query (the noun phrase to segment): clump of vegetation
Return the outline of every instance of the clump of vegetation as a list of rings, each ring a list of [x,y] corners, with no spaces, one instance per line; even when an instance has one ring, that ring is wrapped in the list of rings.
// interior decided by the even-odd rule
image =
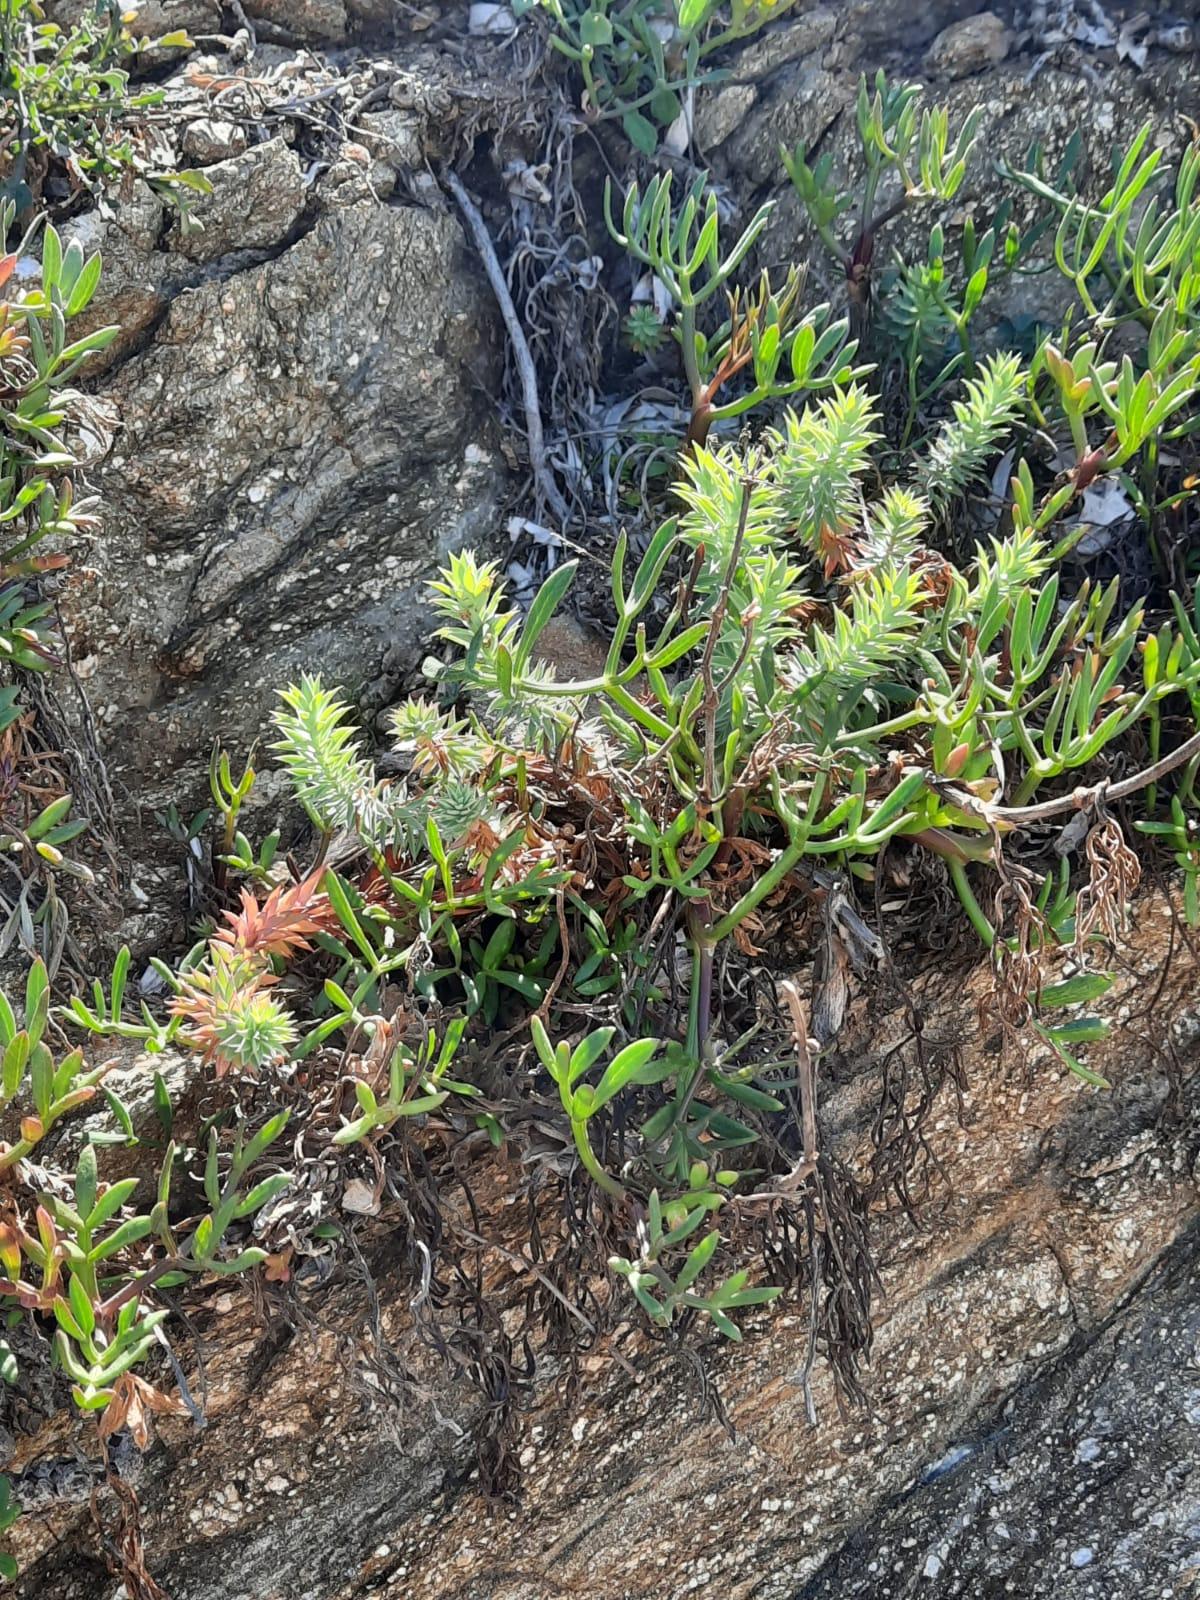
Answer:
[[[856,111],[862,154],[861,184],[842,190],[833,180],[833,156],[828,152],[810,165],[804,143],[780,151],[787,174],[816,227],[819,239],[844,272],[849,303],[858,332],[862,331],[871,297],[874,260],[879,238],[889,224],[913,206],[934,201],[949,202],[961,187],[983,112],[975,110],[951,141],[947,112],[942,107],[919,109],[920,91],[916,86],[892,84],[880,69],[871,92],[865,77],[860,81]],[[960,332],[981,297],[986,278],[985,252],[972,250],[972,267]],[[853,218],[848,239],[838,237],[842,217]]]
[[[191,48],[186,31],[178,30],[154,39],[135,36],[131,26],[136,17],[114,0],[88,0],[77,21],[67,25],[47,21],[41,0],[5,0],[0,6],[0,206],[11,204],[19,216],[43,198],[44,183],[51,166],[64,176],[69,194],[103,202],[106,183],[128,172],[142,176],[167,199],[185,208],[188,190],[207,191],[207,181],[200,172],[175,170],[168,147],[156,135],[146,113],[163,102],[162,89],[133,90],[130,85],[129,58],[149,48]]]
[[[87,1068],[80,1049],[59,1056],[51,1045],[50,978],[40,959],[31,968],[21,1017],[0,995],[0,1117],[18,1118],[19,1139],[0,1148],[0,1292],[6,1299],[8,1328],[25,1315],[54,1326],[54,1359],[70,1382],[73,1399],[83,1412],[98,1413],[101,1442],[127,1427],[141,1448],[147,1444],[153,1414],[187,1414],[187,1406],[138,1373],[158,1347],[168,1310],[154,1295],[199,1274],[234,1274],[262,1263],[267,1252],[243,1243],[231,1247],[227,1236],[292,1183],[286,1171],[249,1181],[252,1170],[284,1130],[289,1114],[279,1111],[247,1138],[240,1121],[224,1142],[213,1126],[203,1158],[203,1208],[180,1200],[182,1159],[174,1141],[165,1144],[152,1207],[144,1212],[134,1204],[140,1185],[136,1176],[109,1183],[100,1179],[96,1142],[84,1142],[70,1183],[57,1166],[42,1168],[42,1144],[68,1114],[106,1095],[117,1135],[135,1143],[129,1110],[103,1082],[107,1066]],[[9,1526],[19,1513],[8,1480],[0,1477],[0,1527]],[[5,1340],[0,1373],[6,1383],[17,1383],[20,1370]],[[118,967],[110,1003],[119,1015],[125,966]],[[12,1555],[0,1553],[0,1576],[16,1577]]]
[[[775,293],[765,272],[755,292],[726,288],[766,226],[772,210],[770,202],[761,207],[727,255],[721,256],[719,203],[701,175],[687,193],[676,217],[672,209],[672,182],[670,173],[652,179],[643,195],[634,183],[626,195],[620,227],[611,214],[611,183],[605,187],[606,220],[613,237],[652,272],[671,298],[679,317],[674,328],[690,393],[691,415],[685,444],[704,444],[714,424],[737,417],[766,402],[844,384],[869,370],[852,366],[858,344],[848,338],[848,320],[832,321],[828,305],[819,305],[802,316],[796,311],[801,277],[793,270],[781,292]],[[724,289],[729,316],[710,336],[701,326],[700,309]],[[719,392],[745,372],[751,381],[740,393],[720,401]]]
[[[106,450],[110,420],[105,406],[84,393],[78,382],[87,361],[114,341],[120,329],[106,326],[72,337],[71,325],[88,310],[102,273],[99,253],[87,257],[78,242],[67,243],[34,209],[42,201],[64,210],[81,197],[104,204],[105,185],[134,172],[185,211],[188,192],[209,187],[202,174],[174,171],[147,121],[147,111],[162,101],[161,89],[137,93],[130,89],[128,60],[139,48],[188,46],[184,33],[138,40],[114,0],[94,0],[70,26],[46,21],[38,0],[6,0],[0,7],[0,420],[0,825],[0,956],[16,946],[44,960],[53,978],[70,946],[68,906],[58,887],[59,874],[90,881],[90,869],[63,852],[88,826],[87,819],[71,816],[73,801],[51,752],[39,752],[23,677],[60,665],[50,624],[52,607],[42,590],[42,577],[69,564],[71,544],[97,527],[96,503],[77,488],[86,463]],[[41,263],[33,256],[40,233]]]
[[[685,115],[685,104],[696,87],[719,80],[721,71],[703,66],[707,59],[726,45],[749,36],[790,9],[795,0],[711,0],[515,0],[514,13],[519,17],[540,7],[552,21],[551,45],[578,66],[583,85],[583,110],[591,119],[618,118],[629,141],[643,154],[653,155],[662,134]]]
[[[9,201],[0,206],[0,665],[6,678],[0,696],[0,955],[16,944],[46,960],[52,975],[57,971],[67,937],[67,909],[55,886],[58,873],[88,879],[90,870],[63,853],[87,826],[83,819],[71,818],[72,796],[58,787],[52,773],[24,760],[29,720],[21,679],[58,665],[49,603],[38,591],[41,578],[68,565],[67,545],[97,524],[95,500],[77,494],[75,481],[87,455],[86,436],[104,438],[106,413],[75,385],[89,356],[110,344],[119,330],[108,326],[72,339],[70,323],[87,309],[96,291],[102,266],[98,254],[87,257],[77,241],[65,246],[52,225],[43,229],[41,270],[35,282],[23,277],[36,225],[9,246],[16,205]]]
[[[120,330],[109,326],[72,341],[68,325],[92,302],[102,267],[98,253],[88,258],[76,241],[65,249],[53,226],[44,228],[40,283],[26,288],[16,274],[22,262],[28,263],[33,229],[11,249],[8,243],[17,208],[10,200],[0,210],[0,362],[0,638],[0,658],[31,672],[43,670],[55,660],[44,626],[50,607],[29,602],[22,585],[34,575],[63,567],[69,558],[63,553],[33,553],[46,541],[67,540],[96,525],[94,500],[76,499],[73,478],[80,458],[69,437],[86,415],[94,415],[73,383],[90,354],[108,346]]]
[[[999,1014],[1012,1028],[1032,1021],[1071,1069],[1096,1082],[1075,1048],[1105,1031],[1095,1019],[1044,1017],[1104,992],[1102,972],[1061,990],[1041,989],[1040,961],[1064,943],[1085,963],[1120,929],[1133,879],[1104,800],[1104,754],[1134,729],[1157,728],[1168,699],[1200,709],[1200,657],[1192,630],[1164,628],[1146,652],[1140,608],[1116,614],[1117,586],[1063,595],[1046,534],[1079,487],[1073,480],[1039,498],[1027,466],[1017,468],[1011,528],[960,569],[931,548],[935,509],[982,474],[1013,428],[1026,379],[1015,357],[991,357],[907,479],[870,495],[878,416],[866,387],[836,388],[748,448],[695,446],[684,462],[680,515],[663,523],[630,578],[623,540],[611,567],[615,623],[603,672],[563,683],[535,657],[539,636],[570,588],[574,563],[555,571],[522,619],[507,601],[494,565],[454,555],[432,594],[452,656],[439,671],[442,703],[413,698],[393,713],[397,752],[412,763],[406,781],[380,780],[356,740],[346,707],[315,678],[289,688],[277,719],[280,757],[321,839],[313,867],[254,896],[173,975],[172,1021],[123,1023],[117,998],[71,1003],[83,1026],[191,1046],[222,1077],[337,1069],[351,1098],[333,1143],[374,1143],[402,1118],[429,1117],[480,1095],[470,1063],[499,1021],[529,1040],[528,1070],[553,1082],[607,1237],[638,1227],[640,1250],[612,1258],[656,1321],[698,1310],[736,1337],[732,1311],[777,1289],[735,1276],[707,1282],[721,1229],[691,1237],[763,1170],[766,1131],[790,1116],[784,1089],[808,1040],[781,1042],[740,1007],[724,976],[821,895],[825,874],[872,879],[885,848],[944,863],[968,920],[995,957]],[[1005,850],[1024,825],[1080,808],[1090,813],[1087,881],[1072,888],[1051,851],[1040,872],[1009,866]],[[1184,403],[1172,386],[1143,411],[1125,404],[1118,450],[1135,450]],[[975,886],[985,872],[1017,908],[1011,927],[990,919]],[[491,1107],[481,1125],[506,1138],[504,1116]],[[804,1181],[824,1182],[816,1152]]]
[[[129,1210],[139,1180],[100,1184],[95,1144],[86,1143],[76,1166],[72,1202],[55,1193],[41,1194],[21,1167],[64,1114],[96,1098],[106,1068],[84,1069],[82,1052],[76,1049],[57,1062],[45,1036],[49,1017],[49,979],[40,961],[32,967],[21,1022],[5,1001],[0,1007],[0,1046],[3,1050],[3,1108],[27,1094],[32,1110],[22,1118],[20,1142],[0,1149],[0,1174],[17,1169],[18,1185],[9,1194],[5,1219],[0,1225],[1,1287],[24,1310],[52,1313],[58,1325],[56,1352],[82,1410],[106,1412],[102,1435],[123,1426],[132,1403],[149,1404],[149,1386],[126,1375],[148,1355],[166,1310],[150,1308],[146,1298],[155,1285],[170,1288],[194,1272],[234,1273],[264,1261],[266,1252],[252,1247],[229,1252],[224,1237],[234,1223],[255,1213],[291,1181],[279,1172],[248,1188],[245,1176],[286,1127],[286,1112],[271,1118],[247,1140],[238,1126],[230,1149],[223,1151],[215,1128],[210,1131],[203,1187],[209,1211],[188,1217],[182,1230],[172,1221],[171,1200],[177,1148],[167,1143],[152,1211],[142,1214]],[[128,1114],[109,1090],[109,1102],[121,1123],[128,1124]],[[119,1010],[121,994],[114,988],[113,1002]]]

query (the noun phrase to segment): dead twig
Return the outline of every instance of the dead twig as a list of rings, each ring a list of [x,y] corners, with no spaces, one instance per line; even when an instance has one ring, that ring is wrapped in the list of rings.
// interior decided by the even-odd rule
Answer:
[[[456,1231],[460,1236],[469,1240],[486,1251],[493,1251],[512,1265],[532,1275],[593,1338],[598,1336],[596,1325],[576,1306],[572,1304],[552,1280],[524,1255],[513,1251],[495,1241],[489,1240],[469,1229],[457,1224]],[[610,1349],[611,1356],[635,1382],[640,1382],[637,1372],[623,1354],[615,1349]]]
[[[229,6],[239,27],[246,32],[252,51],[257,45],[258,40],[255,26],[248,16],[240,0],[228,0]]]
[[[538,494],[563,526],[570,520],[568,508],[554,480],[548,464],[534,362],[494,246],[481,213],[455,172],[447,171],[444,176],[445,185],[457,203],[480,255],[490,284],[496,297],[511,342],[520,380],[531,469]]]
[[[171,1600],[167,1593],[158,1585],[146,1566],[138,1498],[132,1486],[122,1480],[109,1464],[106,1468],[105,1485],[116,1501],[116,1515],[112,1528],[105,1525],[99,1489],[92,1490],[90,1507],[92,1516],[110,1572],[122,1581],[130,1600]]]
[[[1115,801],[1144,789],[1200,754],[1200,733],[1196,733],[1168,755],[1134,775],[1115,784],[1104,781],[1094,786],[1077,788],[1069,794],[1029,806],[1010,807],[988,804],[929,775],[932,787],[963,810],[991,821],[1025,825],[1089,807],[1099,800]]]

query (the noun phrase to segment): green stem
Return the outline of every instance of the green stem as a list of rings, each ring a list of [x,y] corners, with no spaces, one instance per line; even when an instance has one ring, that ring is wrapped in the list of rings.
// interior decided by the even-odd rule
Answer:
[[[34,1143],[25,1139],[20,1139],[16,1144],[0,1153],[0,1173],[6,1171],[18,1161],[30,1154],[35,1147]]]
[[[832,740],[831,749],[845,748],[876,741],[927,723],[929,719],[928,708],[918,708],[885,722],[863,729],[844,733]]]
[[[955,319],[956,332],[965,363],[965,374],[968,378],[976,375],[977,367],[973,352],[973,347],[969,331],[969,318],[963,317]]]
[[[1058,775],[1052,772],[1039,771],[1035,765],[1029,771],[1019,785],[1013,795],[1012,804],[1016,806],[1023,806],[1030,802],[1037,789],[1047,778]]]
[[[1100,313],[1091,296],[1087,286],[1086,277],[1081,273],[1068,271],[1066,275],[1074,284],[1077,293],[1087,312],[1088,318],[1094,321],[1099,318]]]
[[[675,731],[669,724],[630,694],[618,677],[605,674],[591,679],[566,682],[531,682],[522,678],[513,678],[513,692],[519,695],[531,695],[546,698],[583,698],[597,694],[605,695],[624,710],[636,721],[660,739],[670,738]],[[627,667],[621,675],[627,678],[637,675],[635,670]]]
[[[725,938],[769,895],[773,892],[804,855],[807,844],[807,829],[804,838],[787,846],[770,869],[752,885],[731,910],[711,928],[710,941],[715,945]]]
[[[701,953],[699,944],[692,943],[692,969],[689,993],[689,1011],[687,1041],[687,1054],[694,1061],[699,1059],[699,1023],[700,971]]]
[[[982,941],[989,950],[993,948],[996,936],[991,924],[980,906],[968,881],[964,864],[953,859],[948,859],[947,863],[951,878],[961,903]]]
[[[703,401],[704,382],[700,372],[696,346],[697,321],[695,304],[685,302],[680,305],[680,336],[682,356],[693,408],[697,408]]]
[[[605,684],[603,690],[614,703],[618,705],[637,722],[660,739],[671,738],[675,730],[664,720],[642,704],[620,684],[610,682]]]
[[[623,1186],[600,1165],[590,1145],[587,1133],[586,1119],[570,1115],[570,1122],[573,1136],[577,1151],[584,1166],[592,1180],[607,1193],[616,1198],[623,1198],[626,1192]]]
[[[1073,442],[1078,459],[1081,460],[1088,454],[1089,446],[1086,429],[1082,412],[1071,407],[1068,411],[1068,418]]]

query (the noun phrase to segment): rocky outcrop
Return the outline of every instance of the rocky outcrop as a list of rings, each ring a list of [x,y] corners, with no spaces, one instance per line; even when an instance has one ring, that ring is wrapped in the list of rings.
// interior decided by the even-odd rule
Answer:
[[[996,1414],[993,1427],[962,1440],[873,1522],[871,1533],[857,1535],[798,1593],[805,1600],[898,1600],[919,1596],[938,1600],[1001,1592],[1033,1600],[1085,1600],[1142,1593],[1181,1598],[1193,1593],[1200,1571],[1200,1243],[1194,1224],[1146,1280],[1092,1338],[1080,1338]]]
[[[425,627],[419,588],[448,547],[490,535],[500,472],[472,380],[485,384],[492,355],[488,308],[470,274],[460,231],[452,219],[412,208],[390,208],[369,198],[325,212],[274,257],[211,277],[176,296],[149,349],[127,360],[104,386],[122,417],[122,429],[99,484],[108,508],[102,557],[79,571],[63,599],[72,642],[117,769],[154,787],[221,729],[235,745],[258,737],[277,688],[288,675],[310,668],[338,680],[373,675],[383,651],[407,638],[415,651]]]
[[[457,221],[427,188],[420,204],[394,193],[399,158],[389,144],[389,163],[348,159],[312,180],[288,138],[278,135],[205,166],[212,193],[194,195],[183,218],[141,181],[109,220],[89,212],[66,229],[105,257],[105,274],[89,325],[119,321],[123,334],[96,386],[121,423],[113,447],[93,479],[106,507],[103,532],[66,578],[59,598],[75,662],[98,718],[105,754],[117,782],[152,805],[194,795],[214,737],[244,752],[263,734],[277,689],[301,671],[319,671],[356,695],[379,675],[384,654],[414,670],[427,634],[422,587],[448,549],[492,540],[506,476],[487,395],[497,387],[499,346],[493,298]]]
[[[806,1302],[780,1304],[749,1323],[741,1347],[691,1335],[690,1351],[653,1344],[632,1317],[571,1365],[540,1335],[532,1380],[521,1357],[495,1367],[501,1323],[484,1335],[464,1315],[441,1360],[413,1332],[422,1291],[389,1208],[358,1230],[377,1301],[343,1273],[303,1293],[304,1321],[283,1318],[282,1303],[219,1286],[192,1313],[192,1340],[177,1346],[192,1394],[204,1394],[205,1428],[168,1420],[148,1457],[122,1461],[142,1495],[148,1566],[175,1600],[364,1600],[369,1594],[451,1600],[681,1599],[708,1586],[741,1600],[981,1594],[992,1580],[1024,1600],[1131,1593],[1142,1578],[1175,1595],[1195,1558],[1195,1311],[1189,1307],[1199,1223],[1196,962],[1171,936],[1170,909],[1147,896],[1108,1007],[1115,1036],[1094,1059],[1114,1087],[1098,1095],[1048,1059],[1000,1049],[975,1029],[988,972],[963,966],[915,981],[911,995],[931,1052],[959,1046],[968,1086],[960,1103],[949,1079],[926,1117],[928,1188],[916,1223],[885,1207],[873,1218],[884,1288],[863,1407],[840,1408],[828,1370],[817,1361],[811,1423],[802,1382],[809,1333]],[[95,1561],[79,1426],[63,1414],[18,1445],[19,1487],[37,1513],[18,1526],[28,1567],[21,1600],[111,1600],[112,1586]],[[858,1164],[881,1157],[861,1130],[911,1039],[911,1015],[862,993],[822,1079],[822,1138]],[[479,1209],[462,1223],[500,1246],[477,1261],[514,1331],[533,1274],[521,1231],[523,1174],[480,1151],[470,1174]],[[480,1492],[471,1443],[511,1401],[518,1405],[509,1446],[523,1481],[513,1501],[489,1502]],[[545,1241],[562,1225],[544,1212]]]

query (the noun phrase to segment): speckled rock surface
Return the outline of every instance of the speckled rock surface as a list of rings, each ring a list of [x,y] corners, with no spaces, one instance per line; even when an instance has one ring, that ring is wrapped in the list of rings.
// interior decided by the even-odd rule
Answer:
[[[995,12],[986,11],[951,24],[933,40],[926,57],[927,64],[933,71],[951,78],[959,78],[978,73],[1003,61],[1011,48],[1014,34]]]
[[[157,246],[165,225],[163,201],[145,182],[138,180],[131,185],[126,202],[107,218],[94,209],[67,223],[62,230],[64,238],[77,241],[88,255],[99,249],[103,264],[102,287],[76,323],[82,336],[103,326],[117,325],[121,330],[114,343],[92,360],[92,376],[112,366],[140,345],[157,319],[164,315],[169,299],[172,262]]]
[[[138,37],[156,37],[180,29],[186,30],[190,35],[210,33],[218,28],[221,22],[221,0],[139,0],[124,9],[137,12],[136,32]],[[50,0],[45,8],[48,20],[64,25],[77,21],[84,13],[93,9],[89,0]]]
[[[299,670],[317,670],[356,689],[374,677],[386,648],[418,649],[425,627],[419,589],[445,551],[467,540],[488,541],[504,476],[484,397],[498,358],[493,305],[456,220],[443,212],[384,202],[364,187],[331,187],[305,204],[295,154],[274,140],[209,170],[216,191],[198,206],[206,229],[143,255],[141,278],[130,265],[97,313],[109,317],[137,292],[154,335],[110,370],[100,390],[120,414],[121,430],[96,479],[107,509],[103,538],[66,580],[62,601],[76,663],[92,697],[114,771],[145,797],[181,791],[181,767],[204,756],[219,725],[243,749],[261,733],[276,687]]]
[[[1200,1238],[1194,1225],[1140,1289],[1092,1338],[1079,1338],[1043,1375],[927,1470],[919,1484],[884,1510],[798,1593],[796,1600],[879,1600],[1017,1595],[1026,1600],[1104,1600],[1130,1594],[1180,1600],[1196,1595],[1200,1582]]]
[[[205,173],[212,192],[197,197],[190,207],[188,221],[175,217],[167,242],[169,249],[193,262],[213,263],[235,251],[273,248],[285,242],[306,209],[307,196],[299,159],[281,135],[207,167]]]

